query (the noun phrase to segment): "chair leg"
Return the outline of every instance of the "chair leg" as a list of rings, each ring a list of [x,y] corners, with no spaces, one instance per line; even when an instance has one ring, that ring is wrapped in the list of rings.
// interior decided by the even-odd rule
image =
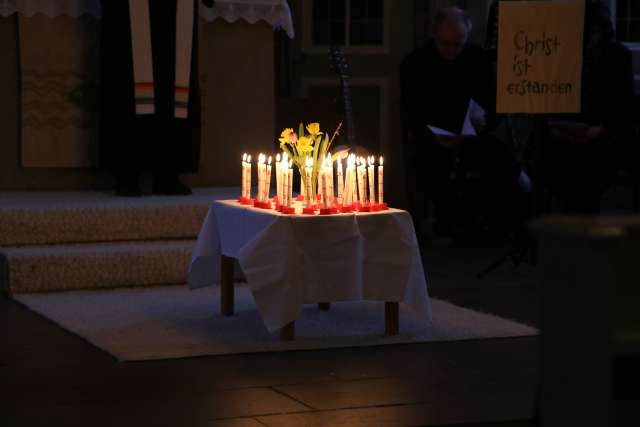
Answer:
[[[234,313],[234,259],[221,254],[221,286],[220,291],[221,311],[224,316],[232,316]]]
[[[385,334],[389,336],[398,335],[399,331],[399,306],[398,302],[385,302]]]

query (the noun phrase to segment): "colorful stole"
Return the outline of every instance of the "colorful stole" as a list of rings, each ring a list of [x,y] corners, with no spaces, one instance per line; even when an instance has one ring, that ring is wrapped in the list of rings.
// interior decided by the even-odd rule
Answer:
[[[135,106],[136,114],[155,114],[155,97],[153,71],[151,37],[149,9],[149,0],[129,0],[130,19],[133,59],[134,86]],[[194,0],[177,0],[176,27],[175,99],[174,116],[178,118],[188,118],[189,83],[190,79],[193,30]]]

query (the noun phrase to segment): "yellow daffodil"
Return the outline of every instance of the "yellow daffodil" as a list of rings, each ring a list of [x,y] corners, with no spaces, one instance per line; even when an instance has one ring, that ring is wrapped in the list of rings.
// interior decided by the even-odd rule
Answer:
[[[281,133],[281,135],[279,139],[280,143],[281,150],[286,143],[295,144],[297,139],[297,135],[296,134],[292,128],[285,128]]]
[[[309,153],[313,151],[312,140],[311,138],[304,136],[302,136],[298,138],[296,146],[297,150],[300,154],[305,154]]]
[[[323,134],[320,131],[320,124],[316,122],[314,123],[312,123],[308,124],[306,128],[312,137]]]

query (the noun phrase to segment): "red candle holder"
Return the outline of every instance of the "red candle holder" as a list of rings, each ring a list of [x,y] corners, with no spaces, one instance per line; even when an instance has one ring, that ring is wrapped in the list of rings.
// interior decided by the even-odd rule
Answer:
[[[371,212],[371,205],[368,203],[364,204],[366,205],[361,205],[358,210],[360,211],[358,212]]]
[[[281,212],[283,206],[281,205],[276,201],[275,206],[275,210],[279,212]]]
[[[343,213],[349,213],[353,212],[353,206],[352,204],[350,205],[341,205],[340,210]]]
[[[308,207],[303,208],[303,214],[308,215],[315,215],[316,213],[316,211],[315,206],[312,206],[307,208]]]
[[[237,200],[243,205],[252,205],[254,204],[254,200],[242,196]]]
[[[295,209],[296,208],[292,207],[281,206],[281,213],[288,215],[295,214]]]
[[[271,203],[269,202],[265,202],[255,201],[254,203],[254,207],[262,209],[271,209]]]
[[[305,197],[301,194],[300,194],[296,197],[296,201],[305,201]]]
[[[379,203],[377,206],[379,211],[387,210],[389,209],[387,203],[383,202],[384,203]]]
[[[334,207],[330,208],[321,208],[319,212],[320,215],[331,215],[339,213],[338,209]]]

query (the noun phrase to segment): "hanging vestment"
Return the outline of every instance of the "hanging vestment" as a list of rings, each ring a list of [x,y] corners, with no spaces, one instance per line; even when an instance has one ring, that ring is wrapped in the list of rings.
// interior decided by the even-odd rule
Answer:
[[[197,0],[102,0],[101,35],[102,66],[101,73],[102,99],[101,130],[102,164],[117,174],[133,173],[146,169],[173,171],[181,173],[198,171],[200,132],[200,102],[198,78],[197,41]]]

